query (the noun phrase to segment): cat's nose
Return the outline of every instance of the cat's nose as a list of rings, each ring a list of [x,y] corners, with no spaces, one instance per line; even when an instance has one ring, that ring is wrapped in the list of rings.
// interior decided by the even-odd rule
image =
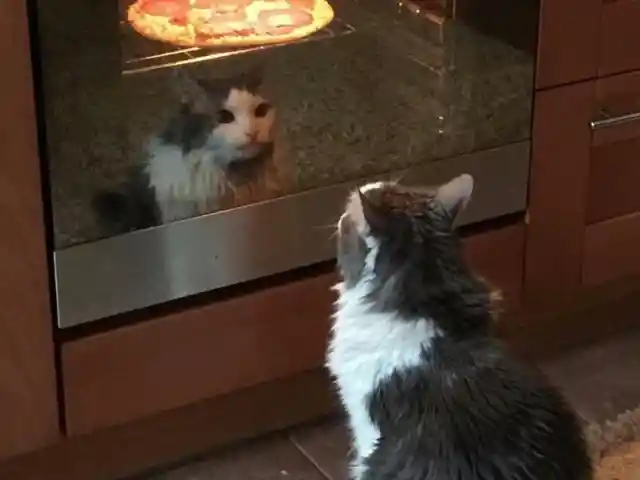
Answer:
[[[257,140],[258,135],[257,131],[250,131],[245,133],[248,140],[252,142]]]

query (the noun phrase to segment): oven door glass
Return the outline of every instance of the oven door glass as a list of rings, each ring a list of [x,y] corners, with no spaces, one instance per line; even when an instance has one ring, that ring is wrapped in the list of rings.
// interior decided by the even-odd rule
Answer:
[[[74,325],[326,260],[334,254],[328,227],[335,222],[349,187],[372,178],[401,178],[408,182],[432,183],[463,170],[478,177],[478,200],[465,221],[478,221],[525,209],[538,5],[534,2],[423,0],[62,0],[54,2],[40,0],[35,5],[34,49],[39,63],[44,152],[49,169],[60,325]]]

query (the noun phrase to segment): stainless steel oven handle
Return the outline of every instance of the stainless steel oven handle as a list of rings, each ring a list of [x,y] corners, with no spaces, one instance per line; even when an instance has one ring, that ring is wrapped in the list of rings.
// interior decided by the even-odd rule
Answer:
[[[592,130],[595,130],[638,121],[640,121],[640,112],[635,112],[617,116],[613,117],[609,116],[605,111],[602,111],[599,118],[590,122],[590,126]]]

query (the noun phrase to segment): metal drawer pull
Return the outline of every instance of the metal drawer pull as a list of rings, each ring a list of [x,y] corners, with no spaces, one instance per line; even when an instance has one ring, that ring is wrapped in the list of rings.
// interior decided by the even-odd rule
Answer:
[[[613,117],[608,116],[607,112],[601,112],[600,117],[602,118],[590,121],[590,126],[592,130],[610,127],[617,125],[638,121],[640,121],[640,112],[631,113]]]

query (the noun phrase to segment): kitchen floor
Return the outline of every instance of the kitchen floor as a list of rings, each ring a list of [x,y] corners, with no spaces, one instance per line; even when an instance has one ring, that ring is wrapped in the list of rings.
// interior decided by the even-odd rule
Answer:
[[[192,462],[173,470],[145,477],[145,480],[346,480],[347,436],[341,421],[334,419],[299,428],[264,439],[249,442]],[[636,408],[640,403],[640,330],[627,335],[572,352],[543,366],[554,382],[562,388],[585,422],[602,422],[615,417],[626,410]]]

